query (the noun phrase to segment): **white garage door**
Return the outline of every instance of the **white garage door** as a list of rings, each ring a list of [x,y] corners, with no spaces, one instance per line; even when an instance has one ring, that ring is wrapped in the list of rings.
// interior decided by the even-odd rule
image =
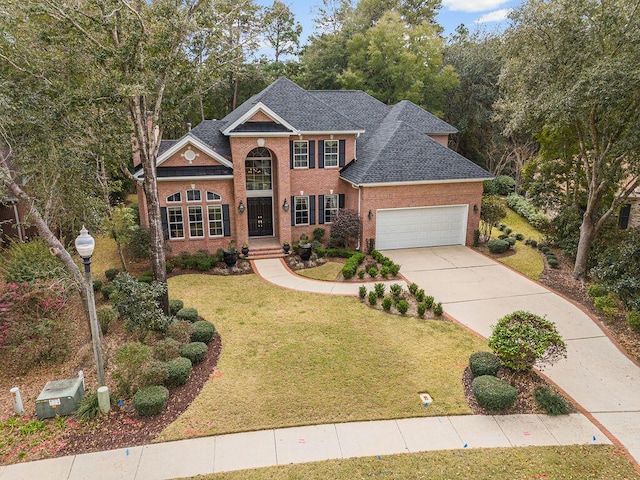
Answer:
[[[465,245],[468,205],[458,206],[406,208],[379,210],[376,213],[376,249],[380,250],[449,245]]]

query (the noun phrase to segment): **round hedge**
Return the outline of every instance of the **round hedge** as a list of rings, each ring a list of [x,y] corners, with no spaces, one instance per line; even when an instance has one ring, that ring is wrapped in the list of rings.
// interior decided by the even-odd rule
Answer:
[[[198,313],[196,309],[194,308],[181,308],[176,314],[177,319],[188,321],[192,323],[198,321]]]
[[[180,356],[180,349],[181,345],[179,341],[169,337],[162,340],[157,341],[153,348],[153,356],[158,360],[165,362],[172,359],[176,358]]]
[[[501,365],[499,358],[495,354],[485,351],[472,353],[469,359],[469,367],[474,377],[477,377],[487,375],[495,376],[497,373]]]
[[[492,239],[487,242],[487,247],[491,253],[503,253],[507,251],[509,247],[509,243],[503,240],[496,239]]]
[[[517,397],[517,389],[512,386],[507,382],[490,375],[485,375],[474,378],[472,385],[472,390],[480,406],[489,410],[506,410],[512,407]]]
[[[213,324],[207,321],[198,321],[193,323],[191,327],[191,342],[198,342],[209,343],[213,337],[215,333],[215,328]]]
[[[165,384],[168,386],[179,386],[186,383],[192,370],[192,362],[187,358],[183,357],[179,357],[166,362],[168,375]]]
[[[157,385],[145,387],[138,390],[133,397],[133,405],[138,414],[142,416],[150,416],[159,414],[165,407],[169,397],[169,391],[165,387]]]
[[[147,364],[140,373],[138,381],[140,387],[145,387],[155,385],[162,385],[167,380],[168,374],[166,363],[158,360],[154,360]]]
[[[193,364],[197,364],[201,362],[205,359],[208,349],[206,343],[202,342],[193,342],[188,344],[184,345],[180,348],[180,354],[181,356],[189,359]]]
[[[176,299],[171,299],[173,300],[169,300],[169,311],[170,315],[175,316],[180,310],[184,308],[184,303],[182,300]]]

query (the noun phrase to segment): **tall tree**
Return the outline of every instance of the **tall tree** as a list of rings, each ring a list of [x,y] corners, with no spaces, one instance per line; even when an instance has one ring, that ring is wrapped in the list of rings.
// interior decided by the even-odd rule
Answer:
[[[302,31],[302,27],[300,23],[296,22],[295,17],[287,5],[279,0],[274,0],[273,5],[266,10],[264,18],[264,36],[274,52],[274,62],[279,63],[282,55],[292,55],[296,54],[299,47],[299,38]]]
[[[639,183],[640,165],[640,51],[640,0],[529,0],[512,14],[513,26],[506,31],[505,43],[507,60],[500,79],[504,97],[498,104],[510,132],[525,127],[540,133],[544,129],[573,131],[579,161],[586,180],[586,197],[573,276],[580,279],[586,277],[591,244],[596,234]]]

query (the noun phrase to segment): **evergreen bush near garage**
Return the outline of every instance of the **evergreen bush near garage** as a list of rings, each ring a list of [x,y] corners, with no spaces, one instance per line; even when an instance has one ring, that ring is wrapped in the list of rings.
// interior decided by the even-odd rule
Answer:
[[[420,289],[416,292],[415,297],[416,301],[420,303],[424,302],[426,297],[425,293],[423,289]]]
[[[181,343],[173,338],[165,338],[165,339],[157,341],[153,347],[153,357],[158,360],[164,362],[181,356],[180,353]]]
[[[207,321],[202,320],[191,324],[191,331],[190,338],[192,342],[202,342],[208,344],[212,339],[215,333],[215,326],[211,323]]]
[[[434,297],[432,296],[426,296],[424,300],[424,303],[427,309],[431,309],[433,307],[434,303]]]
[[[472,390],[480,406],[489,410],[498,411],[507,410],[513,406],[517,397],[517,389],[505,381],[490,375],[483,375],[475,378],[472,382]]]
[[[359,297],[360,299],[364,299],[365,298],[367,294],[367,290],[366,286],[363,285],[359,287]]]
[[[396,277],[399,273],[400,269],[400,265],[393,263],[389,265],[389,269],[390,273],[393,277]]]
[[[402,299],[397,302],[396,307],[399,313],[403,314],[402,315],[406,314],[409,308],[409,305],[407,301],[403,299]]]
[[[366,273],[364,269],[359,269],[357,273],[358,278],[362,280],[364,277]]]
[[[368,274],[369,274],[371,278],[376,278],[378,274],[378,269],[375,267],[370,267],[368,270]]]
[[[181,320],[190,321],[188,322],[195,323],[198,319],[198,312],[196,308],[186,307],[181,309],[176,313],[176,317]]]
[[[393,304],[394,303],[392,298],[390,297],[384,297],[382,301],[382,307],[385,311],[389,312]]]
[[[356,273],[358,266],[365,260],[365,255],[361,253],[357,253],[347,259],[342,269],[342,274],[345,279],[349,279],[353,277]]]
[[[184,308],[184,303],[182,300],[176,299],[173,299],[169,300],[169,311],[170,315],[175,316],[176,316],[179,311],[183,308]]]
[[[388,266],[382,266],[380,269],[380,275],[385,279],[387,279],[388,278],[390,274],[390,270]]]
[[[631,329],[635,331],[640,332],[640,311],[633,310],[628,312],[626,317],[627,321],[627,323]]]
[[[486,375],[496,376],[501,364],[500,360],[494,353],[483,351],[472,353],[469,359],[469,367],[474,377]]]
[[[506,252],[509,248],[509,244],[504,240],[496,239],[492,239],[487,242],[487,247],[491,253],[497,254]]]
[[[187,344],[180,347],[180,354],[181,356],[189,359],[194,365],[199,363],[203,361],[207,354],[208,348],[206,344],[202,342],[193,342],[188,344]]]
[[[434,315],[439,317],[440,316],[443,314],[443,310],[442,303],[438,302],[433,305],[433,311]]]
[[[378,298],[382,298],[384,296],[385,290],[385,284],[381,283],[377,283],[375,284],[374,285],[374,291]]]
[[[368,295],[368,300],[370,305],[372,306],[376,305],[379,297],[375,291],[370,291]]]
[[[192,370],[192,362],[187,358],[183,357],[179,357],[166,362],[168,375],[165,384],[170,387],[184,385],[187,381]]]
[[[427,309],[425,303],[419,303],[417,306],[417,313],[420,318],[424,317],[425,314]]]
[[[419,287],[418,286],[416,283],[411,283],[408,288],[409,292],[415,297]]]
[[[547,414],[552,416],[559,415],[565,415],[569,413],[569,407],[566,401],[562,396],[552,393],[550,389],[546,387],[537,387],[534,393],[534,397],[537,403]]]
[[[133,397],[133,404],[137,413],[142,416],[151,416],[159,414],[165,407],[169,398],[169,391],[164,387],[159,385],[155,385],[139,389]]]

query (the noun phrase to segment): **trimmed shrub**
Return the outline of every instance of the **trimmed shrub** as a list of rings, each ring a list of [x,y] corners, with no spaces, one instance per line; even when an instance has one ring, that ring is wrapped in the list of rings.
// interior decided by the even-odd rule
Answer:
[[[143,388],[137,391],[133,398],[133,404],[137,413],[142,416],[151,416],[159,414],[165,407],[169,398],[169,391],[165,387],[158,385],[154,385]]]
[[[199,363],[203,361],[206,357],[208,349],[207,345],[202,342],[193,342],[188,344],[181,346],[180,349],[180,354],[181,356],[189,359],[194,365]]]
[[[103,335],[107,334],[110,323],[117,318],[117,314],[115,310],[111,307],[102,307],[96,310],[97,316],[98,321]]]
[[[342,269],[343,278],[348,279],[352,278],[355,274],[359,265],[365,260],[365,255],[361,253],[357,253],[347,259]]]
[[[500,231],[504,231],[506,227],[506,224],[502,223],[500,223],[498,224],[498,228]]]
[[[377,304],[378,296],[376,292],[377,291],[370,291],[368,295],[368,298],[369,304],[373,306]]]
[[[507,240],[505,239],[509,238],[509,235],[508,234],[500,234],[497,238],[500,240]]]
[[[424,300],[424,303],[427,309],[431,309],[433,307],[434,303],[434,297],[432,296],[426,296]]]
[[[443,308],[441,303],[440,302],[433,304],[433,311],[434,315],[439,317],[440,316],[443,314]]]
[[[640,311],[632,310],[627,313],[626,317],[627,323],[632,330],[640,332]]]
[[[162,385],[167,380],[168,374],[166,363],[158,360],[154,360],[144,367],[139,377],[138,384],[140,388],[156,385]]]
[[[100,280],[94,280],[92,285],[94,293],[95,291],[96,293],[101,291],[103,286],[103,282]]]
[[[120,271],[119,270],[115,268],[112,268],[105,271],[105,276],[108,282],[109,281],[110,282],[114,280]]]
[[[172,299],[170,300],[169,301],[169,311],[170,315],[175,316],[176,316],[179,311],[184,308],[184,303],[182,300],[176,299]]]
[[[363,279],[366,273],[364,269],[360,269],[359,271],[358,269],[357,275],[359,279]]]
[[[553,257],[547,257],[547,261],[548,265],[552,268],[559,268],[559,263],[556,257],[555,256]]]
[[[403,314],[402,315],[406,314],[409,308],[409,305],[407,301],[403,299],[402,299],[397,302],[396,307],[399,313]]]
[[[181,345],[180,342],[172,338],[167,338],[158,341],[153,347],[153,357],[158,360],[164,362],[180,356],[180,349]]]
[[[417,312],[418,316],[422,318],[425,315],[427,308],[425,304],[426,303],[419,303],[417,306]]]
[[[507,196],[506,200],[507,206],[523,217],[535,228],[539,230],[543,230],[547,229],[550,223],[549,220],[545,214],[539,211],[529,202],[523,197],[514,193]]]
[[[512,233],[512,229],[510,227],[506,227],[505,230],[504,230],[507,235],[510,235]]]
[[[187,358],[183,357],[179,357],[166,362],[168,375],[165,384],[170,387],[184,385],[187,381],[192,370],[192,362]]]
[[[505,240],[494,239],[487,241],[487,247],[491,253],[497,254],[506,252],[509,248],[509,244]]]
[[[507,243],[508,243],[509,247],[510,248],[514,246],[516,242],[516,239],[512,237],[507,237],[507,238],[503,240]]]
[[[474,377],[486,375],[496,376],[501,364],[500,360],[494,353],[483,351],[472,353],[469,359],[469,367]]]
[[[111,296],[116,289],[115,286],[109,284],[107,285],[106,285],[102,288],[101,292],[103,296],[104,300],[109,301]]]
[[[181,309],[176,313],[176,317],[181,320],[190,321],[188,322],[195,323],[198,319],[198,311],[194,308],[186,307]]]
[[[190,338],[192,342],[202,342],[208,344],[212,339],[215,333],[215,327],[212,323],[203,320],[195,322],[191,325],[191,329]]]
[[[603,297],[607,295],[608,293],[607,289],[603,286],[599,284],[591,284],[587,289],[587,295],[592,299],[594,299],[598,297]]]
[[[393,298],[395,303],[401,298],[403,293],[403,289],[401,285],[399,284],[392,284],[390,287],[390,292]]]
[[[489,410],[500,411],[507,410],[513,406],[517,397],[517,389],[505,381],[490,375],[484,375],[474,378],[472,384],[472,390],[480,406]]]
[[[597,297],[594,300],[594,307],[601,313],[610,319],[614,317],[618,312],[618,310],[616,302],[612,295],[605,295],[607,296]]]
[[[181,344],[185,344],[190,342],[191,335],[191,331],[192,323],[182,320],[176,320],[170,324],[165,335],[168,338],[172,338],[176,340]]]
[[[399,273],[400,269],[400,265],[393,263],[389,265],[389,269],[390,273],[393,277],[396,277]]]
[[[390,297],[384,297],[382,301],[382,306],[385,311],[390,311],[391,308],[393,304],[393,299]]]
[[[413,283],[411,283],[408,288],[409,292],[415,297],[416,294],[419,288],[417,284]]]
[[[367,294],[367,290],[366,286],[363,285],[359,287],[359,297],[360,299],[364,299],[365,298]]]
[[[546,387],[537,387],[534,393],[534,397],[538,406],[542,408],[548,415],[565,415],[569,413],[569,407],[566,401],[562,396],[552,393],[550,389]]]
[[[357,251],[335,248],[323,248],[319,247],[321,248],[314,249],[315,253],[320,257],[326,257],[324,256],[339,258],[349,258],[358,253]]]
[[[370,267],[368,271],[368,275],[369,274],[371,278],[376,278],[378,274],[378,269],[375,267]]]
[[[378,283],[374,284],[374,291],[376,294],[378,298],[382,298],[384,296],[385,290],[385,284],[381,283]]]
[[[424,302],[426,296],[424,290],[422,289],[420,289],[416,292],[415,297],[416,301],[420,303]]]
[[[380,275],[385,279],[387,279],[388,278],[390,274],[390,270],[388,266],[382,266],[380,269]]]
[[[516,233],[515,235],[515,239],[519,241],[523,241],[524,239],[524,234],[520,233]]]
[[[533,248],[537,248],[538,243],[535,239],[531,239],[529,242],[529,245]]]

